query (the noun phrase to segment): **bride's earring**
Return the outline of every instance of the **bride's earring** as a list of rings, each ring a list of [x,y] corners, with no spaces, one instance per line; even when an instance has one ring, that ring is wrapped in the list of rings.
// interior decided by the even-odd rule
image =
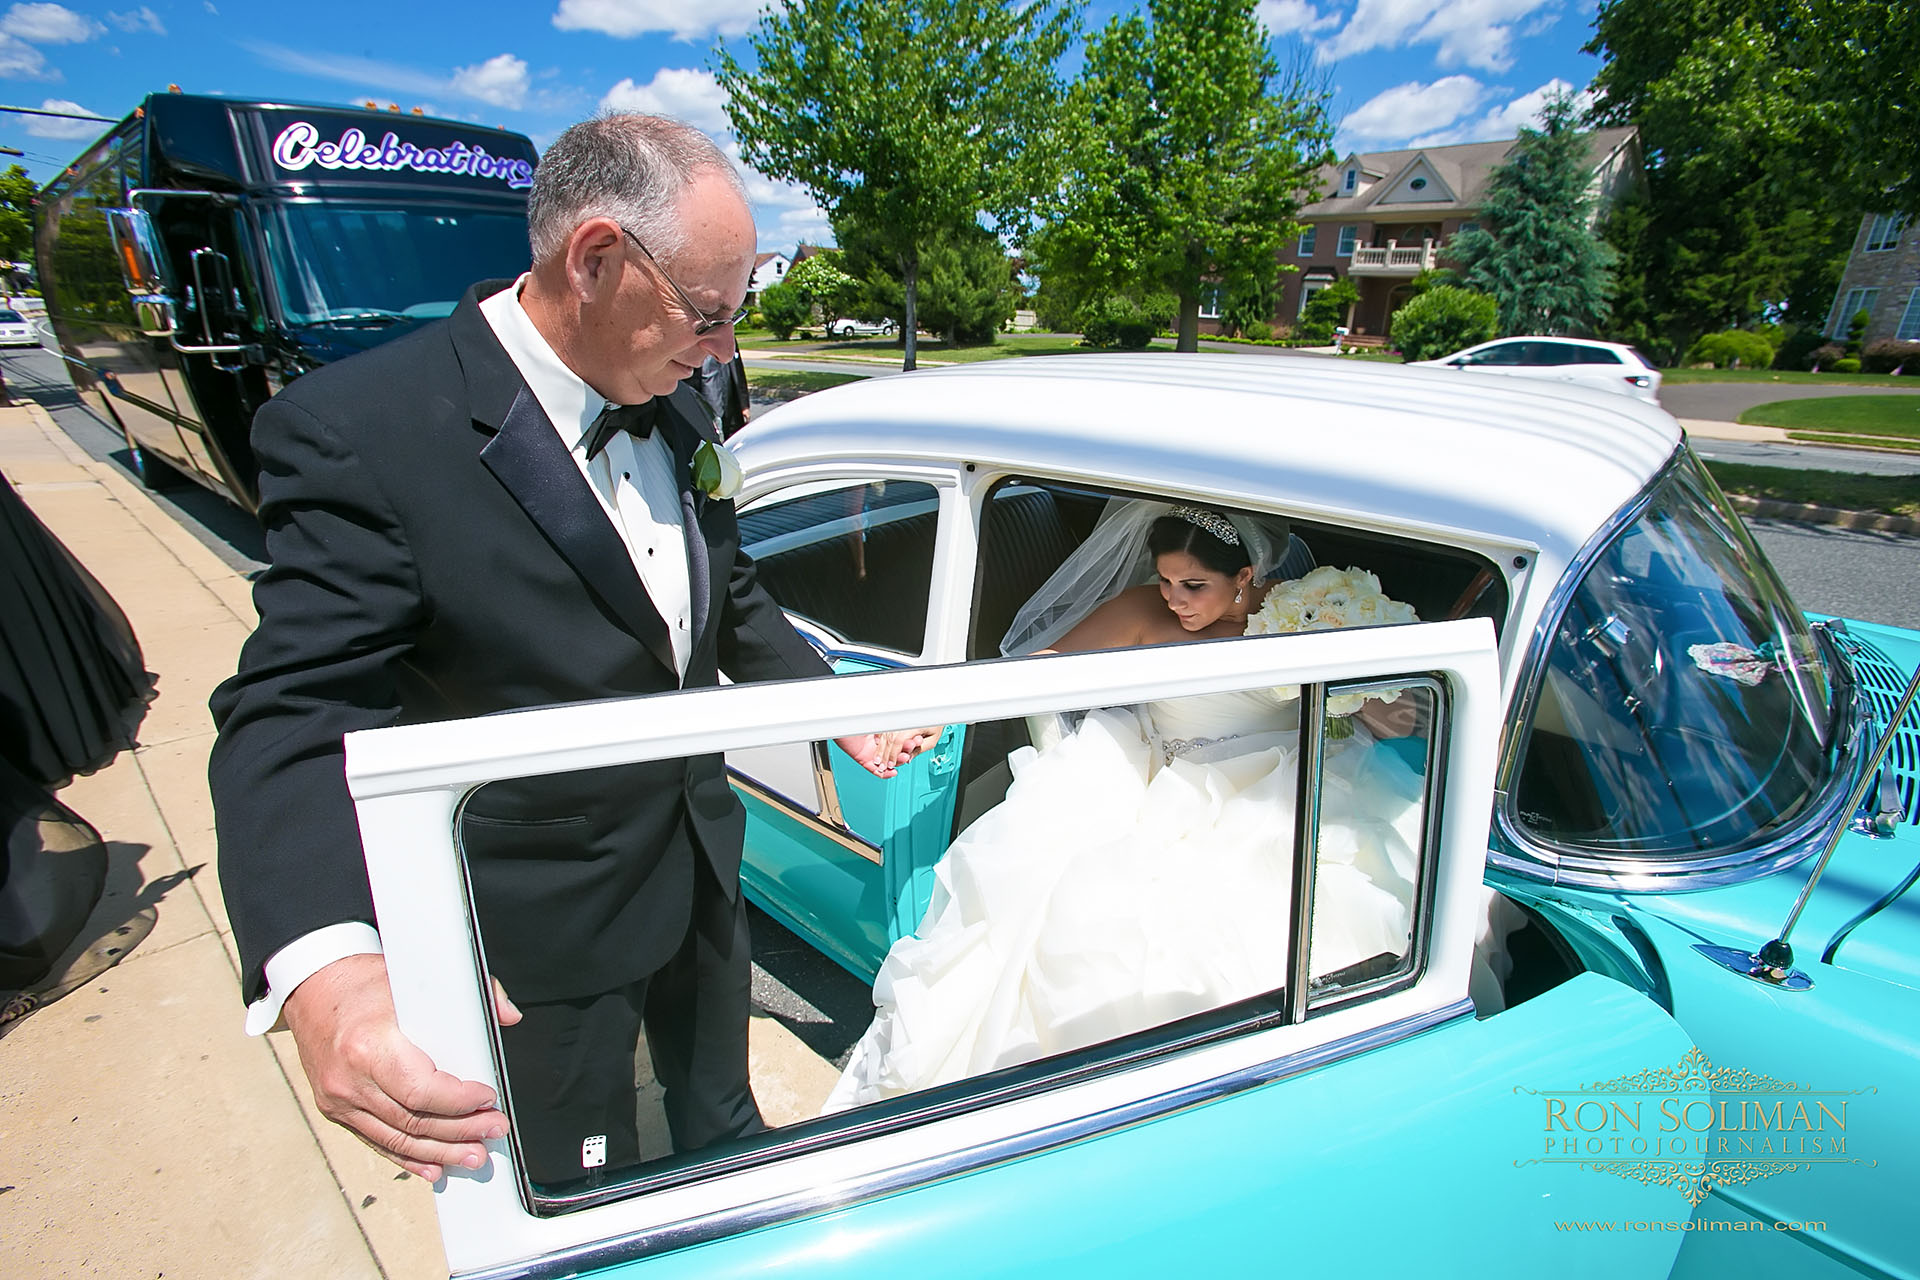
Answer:
[[[1242,603],[1243,597],[1243,590],[1237,590],[1233,603],[1238,604]]]

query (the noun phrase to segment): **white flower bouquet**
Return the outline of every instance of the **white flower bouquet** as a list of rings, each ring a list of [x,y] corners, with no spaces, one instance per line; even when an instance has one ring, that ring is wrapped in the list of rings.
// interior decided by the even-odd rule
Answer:
[[[1247,635],[1275,634],[1420,621],[1414,608],[1385,596],[1375,574],[1358,568],[1339,569],[1322,565],[1303,577],[1273,584],[1259,608],[1250,614],[1243,633]],[[1372,697],[1388,703],[1397,699],[1399,690],[1363,694],[1341,695],[1327,699],[1327,714],[1339,717],[1352,716]],[[1278,692],[1297,696],[1297,690],[1291,687]]]

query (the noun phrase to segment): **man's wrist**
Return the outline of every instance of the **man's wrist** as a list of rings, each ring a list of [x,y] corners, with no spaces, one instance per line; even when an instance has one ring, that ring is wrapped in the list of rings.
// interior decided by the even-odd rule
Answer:
[[[245,1027],[247,1035],[259,1035],[281,1027],[281,1013],[286,999],[308,978],[336,961],[360,954],[384,954],[378,932],[366,922],[350,921],[323,927],[294,940],[269,958],[264,967],[267,991],[261,998],[248,1006]]]

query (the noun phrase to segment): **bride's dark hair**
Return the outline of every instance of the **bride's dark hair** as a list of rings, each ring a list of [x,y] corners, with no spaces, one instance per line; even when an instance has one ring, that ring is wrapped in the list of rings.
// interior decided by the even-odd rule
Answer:
[[[1231,577],[1251,564],[1244,542],[1229,543],[1210,531],[1180,515],[1170,514],[1153,520],[1148,532],[1147,547],[1154,560],[1167,553],[1186,553],[1210,570]]]

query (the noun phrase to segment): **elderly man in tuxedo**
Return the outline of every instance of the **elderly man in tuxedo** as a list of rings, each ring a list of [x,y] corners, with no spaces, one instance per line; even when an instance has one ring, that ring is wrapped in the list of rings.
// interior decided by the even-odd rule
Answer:
[[[506,1121],[487,1087],[442,1073],[397,1030],[343,762],[341,735],[357,729],[717,683],[826,675],[825,663],[793,631],[740,550],[733,507],[692,482],[694,455],[719,439],[700,398],[681,382],[710,356],[729,360],[754,258],[755,230],[738,174],[703,134],[662,118],[613,115],[573,126],[542,157],[528,203],[533,269],[517,281],[477,285],[447,320],[302,378],[259,412],[253,431],[270,565],[255,588],[260,625],[211,704],[221,732],[211,762],[221,873],[256,1034],[285,1019],[324,1112],[421,1177],[481,1164]],[[514,1113],[534,1181],[560,1184],[637,1160],[633,1058],[643,1028],[679,1150],[749,1134],[762,1126],[747,1080],[748,940],[738,877],[744,815],[715,756],[492,784],[470,799],[461,831],[496,993]],[[882,777],[915,746],[872,734],[840,744]]]

